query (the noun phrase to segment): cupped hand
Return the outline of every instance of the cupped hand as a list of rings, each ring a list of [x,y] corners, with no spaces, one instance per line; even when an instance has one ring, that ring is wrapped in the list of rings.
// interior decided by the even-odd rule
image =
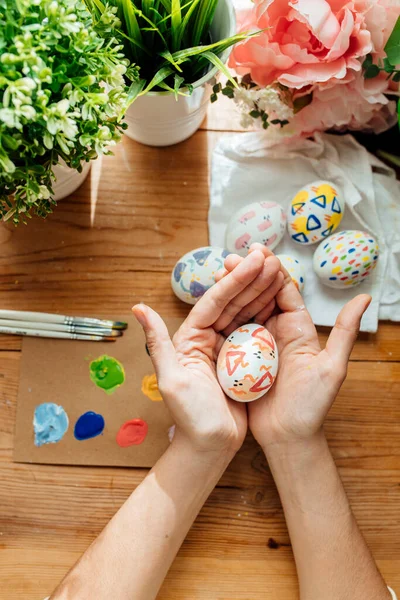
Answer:
[[[265,451],[271,444],[297,442],[311,437],[319,432],[347,374],[348,361],[358,334],[361,320],[371,301],[370,295],[359,295],[346,305],[340,313],[329,337],[325,349],[321,349],[316,329],[300,294],[287,271],[281,267],[285,282],[275,297],[275,315],[266,317],[261,312],[255,317],[256,322],[263,324],[275,338],[279,353],[279,372],[274,386],[263,398],[248,405],[249,425],[254,436]],[[235,271],[241,265],[241,258],[230,257],[225,263],[226,271],[220,274],[219,278]],[[252,251],[261,251],[259,245],[254,245]],[[263,253],[269,257],[272,253],[264,248]]]
[[[247,428],[247,413],[245,405],[234,402],[223,393],[216,376],[216,360],[226,336],[240,324],[256,316],[265,305],[273,307],[274,297],[283,283],[279,260],[272,256],[265,257],[258,249],[238,264],[232,273],[228,273],[200,299],[171,341],[167,328],[159,315],[147,306],[139,304],[133,308],[134,315],[144,328],[148,349],[154,365],[161,394],[176,423],[176,437],[183,436],[197,449],[203,450],[235,452],[242,444]]]

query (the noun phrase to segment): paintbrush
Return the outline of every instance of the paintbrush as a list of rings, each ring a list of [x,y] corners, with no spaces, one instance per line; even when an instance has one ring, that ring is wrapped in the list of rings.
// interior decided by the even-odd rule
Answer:
[[[74,317],[48,313],[24,311],[4,310],[0,310],[0,319],[4,319],[13,320],[46,323],[69,325],[73,325],[83,327],[90,327],[110,329],[123,330],[127,329],[128,324],[124,322],[107,320],[85,317]]]
[[[113,332],[113,335],[93,334],[91,328],[87,328],[87,334],[70,333],[62,331],[54,331],[24,328],[25,327],[5,327],[1,325],[0,328],[0,334],[38,337],[47,338],[92,341],[114,342],[120,337]],[[31,326],[34,326],[33,322]]]
[[[45,330],[49,332],[54,331],[87,335],[94,335],[115,337],[119,337],[123,335],[123,331],[115,329],[95,327],[83,327],[75,325],[69,325],[50,323],[45,323],[29,321],[0,319],[0,328],[11,328]]]

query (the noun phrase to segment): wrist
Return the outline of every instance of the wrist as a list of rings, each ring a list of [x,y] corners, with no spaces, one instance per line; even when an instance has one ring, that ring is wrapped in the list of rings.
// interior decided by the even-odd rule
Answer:
[[[191,464],[194,468],[205,469],[211,473],[222,474],[235,456],[237,450],[234,445],[225,445],[218,449],[212,448],[199,444],[177,431],[175,436],[171,444],[171,450],[178,455],[186,457],[187,462]]]
[[[265,453],[286,512],[298,515],[310,515],[312,519],[321,515],[342,516],[351,520],[351,512],[340,477],[324,434],[323,429],[310,438],[267,446]]]
[[[275,441],[269,442],[261,445],[263,451],[269,463],[274,462],[291,463],[302,463],[306,465],[308,460],[314,460],[315,455],[320,455],[322,451],[329,451],[328,446],[323,428],[321,428],[312,435],[305,437],[301,437],[286,439],[279,439]]]

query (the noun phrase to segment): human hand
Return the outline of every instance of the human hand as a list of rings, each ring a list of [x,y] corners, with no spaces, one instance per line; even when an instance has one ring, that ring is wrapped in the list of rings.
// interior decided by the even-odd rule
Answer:
[[[267,308],[266,313],[257,315],[255,321],[265,326],[275,338],[279,352],[279,371],[274,387],[263,398],[248,405],[249,426],[253,434],[265,451],[272,444],[287,443],[305,440],[320,432],[324,421],[347,374],[348,361],[358,334],[361,318],[371,302],[370,296],[366,295],[357,296],[345,306],[339,315],[324,350],[321,350],[316,329],[299,292],[285,269],[281,267],[285,282],[275,298],[276,314],[269,316],[273,302]],[[232,256],[225,261],[226,272],[220,274],[218,279],[234,272],[241,263],[240,257]],[[261,251],[260,245],[254,245],[250,251]],[[272,254],[269,250],[263,249],[264,254],[268,257]]]
[[[196,448],[202,450],[233,453],[241,446],[247,430],[247,414],[245,405],[234,402],[223,393],[216,376],[216,360],[227,335],[239,326],[240,321],[245,322],[257,315],[262,307],[270,306],[283,282],[279,260],[272,256],[265,257],[263,253],[256,250],[247,257],[230,273],[209,290],[198,302],[171,341],[166,326],[158,314],[145,305],[138,305],[133,308],[134,315],[144,328],[148,347],[156,372],[160,392],[176,423],[176,438],[184,437]]]

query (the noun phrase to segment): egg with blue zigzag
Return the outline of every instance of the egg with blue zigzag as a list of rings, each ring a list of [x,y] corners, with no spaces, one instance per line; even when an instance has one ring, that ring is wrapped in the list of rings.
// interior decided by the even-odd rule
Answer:
[[[291,239],[296,243],[304,246],[314,244],[319,242],[333,234],[340,224],[344,215],[345,203],[338,188],[333,183],[326,181],[317,181],[303,187],[295,196],[292,201],[288,213],[288,229]]]

